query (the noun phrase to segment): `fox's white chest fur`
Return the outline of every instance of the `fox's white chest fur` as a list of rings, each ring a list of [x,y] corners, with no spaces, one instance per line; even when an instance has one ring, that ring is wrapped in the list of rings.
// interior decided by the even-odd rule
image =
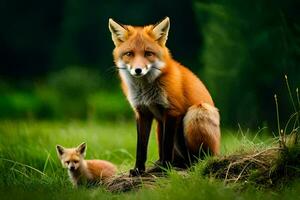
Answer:
[[[153,81],[151,71],[145,76],[141,77],[135,77],[131,76],[127,70],[121,70],[120,73],[121,77],[126,84],[126,85],[128,89],[128,93],[127,98],[133,108],[143,107],[147,107],[153,114],[158,119],[162,117],[158,107],[168,108],[169,104],[165,90],[160,86],[159,82],[155,79]]]

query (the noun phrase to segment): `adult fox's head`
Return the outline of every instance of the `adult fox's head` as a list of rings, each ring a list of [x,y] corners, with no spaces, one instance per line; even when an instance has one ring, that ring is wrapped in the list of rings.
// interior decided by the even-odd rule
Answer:
[[[72,172],[77,170],[80,166],[83,160],[84,160],[86,149],[86,143],[83,143],[78,146],[79,147],[73,148],[67,148],[60,146],[62,145],[57,145],[56,148],[59,159],[60,158],[62,165],[70,171]]]
[[[115,45],[115,48],[113,52],[115,62],[121,73],[137,78],[145,76],[150,77],[154,80],[160,75],[164,68],[166,59],[169,57],[169,52],[165,45],[168,37],[168,33],[170,25],[170,21],[168,17],[167,17],[159,23],[155,25],[151,25],[143,27],[136,27],[127,25],[123,25],[119,24],[113,20],[109,18],[109,28],[112,35],[112,39]]]

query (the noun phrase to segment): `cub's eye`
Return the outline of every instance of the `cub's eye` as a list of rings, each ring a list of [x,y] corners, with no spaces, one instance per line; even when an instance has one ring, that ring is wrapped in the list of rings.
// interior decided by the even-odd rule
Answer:
[[[151,57],[155,55],[154,52],[149,51],[145,51],[145,57]]]
[[[124,56],[131,57],[135,54],[134,53],[130,51],[131,52],[128,52],[124,53]]]
[[[67,164],[68,164],[71,162],[69,161],[64,162]]]
[[[79,162],[76,160],[73,162],[76,164]]]

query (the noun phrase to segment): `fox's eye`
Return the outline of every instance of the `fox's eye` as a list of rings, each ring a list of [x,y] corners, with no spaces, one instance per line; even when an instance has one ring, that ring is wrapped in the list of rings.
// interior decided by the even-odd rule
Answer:
[[[76,164],[79,162],[76,160],[73,162]]]
[[[155,55],[153,52],[149,51],[145,51],[145,57],[151,57]]]
[[[132,57],[134,54],[134,53],[130,51],[131,52],[127,52],[123,54],[128,57]]]
[[[66,164],[69,164],[70,162],[71,161],[66,161]]]

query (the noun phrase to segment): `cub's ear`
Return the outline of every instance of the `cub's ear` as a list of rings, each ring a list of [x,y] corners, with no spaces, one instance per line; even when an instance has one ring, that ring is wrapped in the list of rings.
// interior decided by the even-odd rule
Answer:
[[[117,46],[126,40],[126,39],[128,32],[126,28],[120,24],[119,24],[112,19],[110,17],[109,22],[109,29],[112,35],[112,39],[115,45],[116,46]]]
[[[60,158],[64,153],[65,148],[60,145],[57,145],[56,148],[57,153]]]
[[[84,141],[83,143],[79,145],[76,149],[81,155],[85,156],[86,152],[86,144]]]
[[[167,41],[169,29],[170,27],[170,21],[169,17],[167,17],[160,22],[154,26],[153,31],[152,29],[155,39],[155,40],[159,42],[159,44],[164,45],[165,45],[166,41]]]

